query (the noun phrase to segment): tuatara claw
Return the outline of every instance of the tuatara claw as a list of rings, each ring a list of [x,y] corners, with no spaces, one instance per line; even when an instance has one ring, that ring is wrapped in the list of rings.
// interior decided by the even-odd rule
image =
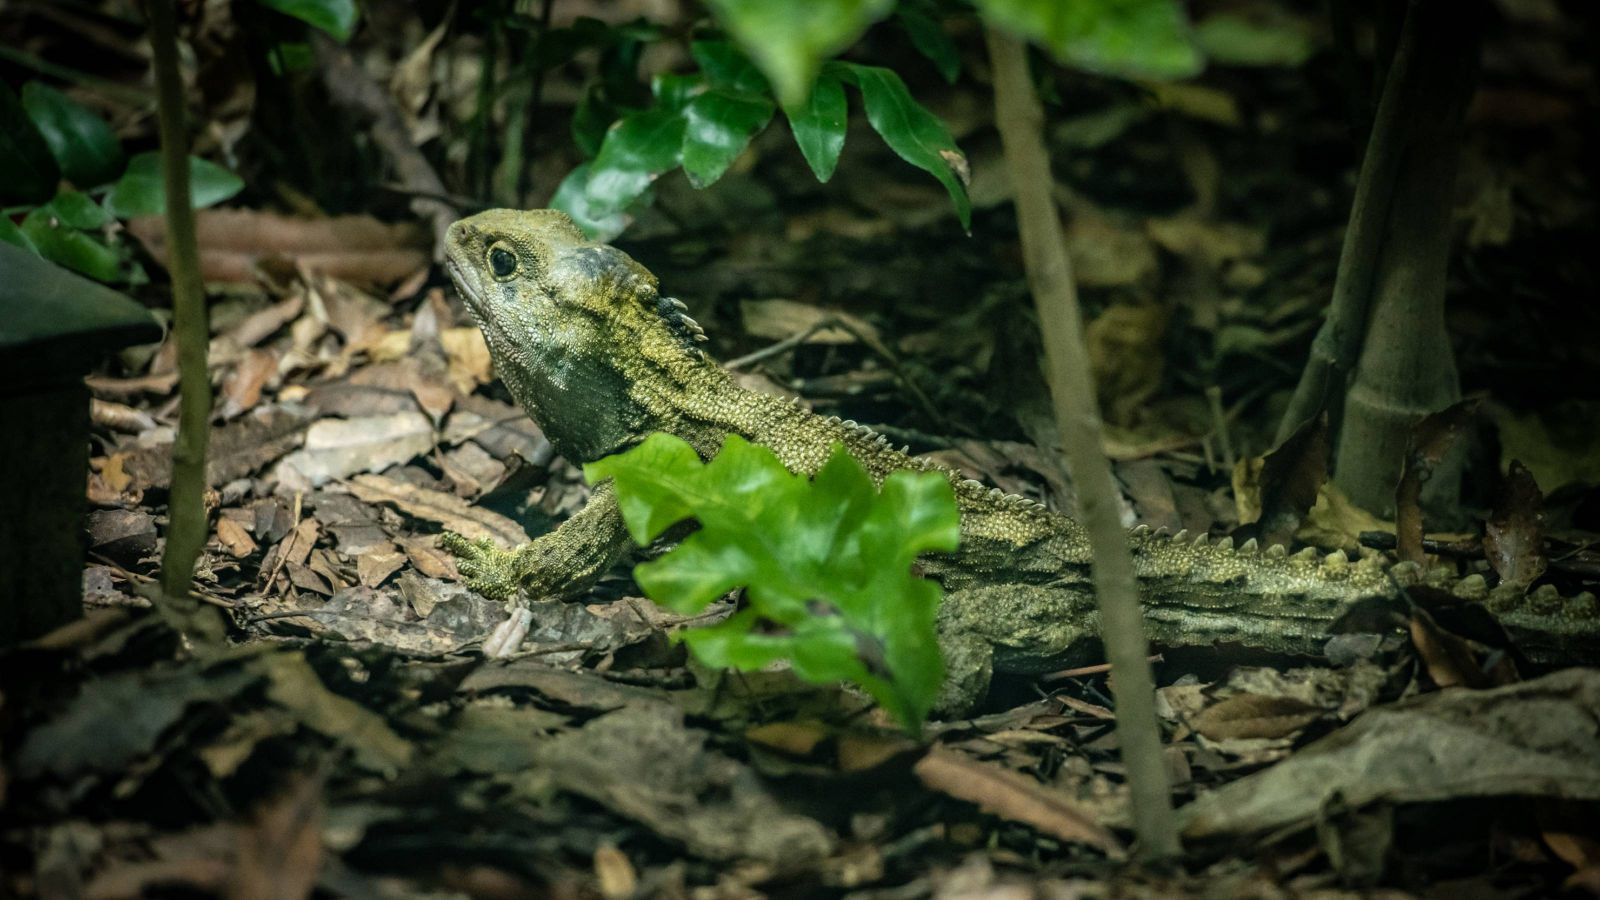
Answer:
[[[468,588],[490,599],[506,600],[517,596],[520,581],[514,552],[501,549],[488,539],[470,540],[459,534],[447,532],[441,536],[440,545],[457,558],[457,569],[463,577]]]

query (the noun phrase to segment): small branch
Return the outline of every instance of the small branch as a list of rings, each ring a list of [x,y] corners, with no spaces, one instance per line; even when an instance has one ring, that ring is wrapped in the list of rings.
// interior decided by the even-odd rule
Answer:
[[[1116,672],[1116,729],[1127,774],[1139,854],[1146,859],[1169,860],[1181,852],[1165,758],[1154,708],[1154,687],[1131,553],[1118,514],[1118,498],[1109,462],[1102,450],[1102,430],[1071,267],[1050,186],[1054,182],[1043,136],[1044,115],[1029,73],[1025,45],[991,28],[985,31],[995,87],[996,122],[1012,184],[1027,279],[1038,311],[1053,404],[1070,474],[1077,489],[1081,518],[1088,544],[1107,657]]]

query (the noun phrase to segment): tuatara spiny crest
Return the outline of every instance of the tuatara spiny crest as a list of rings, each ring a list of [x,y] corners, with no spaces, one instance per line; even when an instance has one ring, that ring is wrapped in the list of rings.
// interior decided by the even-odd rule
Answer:
[[[626,449],[656,431],[672,432],[709,459],[732,433],[769,448],[793,472],[812,474],[824,463],[834,442],[842,442],[878,482],[895,470],[942,471],[952,482],[961,511],[961,546],[955,553],[926,557],[924,571],[945,587],[938,632],[949,675],[939,705],[947,714],[968,709],[985,695],[993,672],[1033,674],[1090,661],[1098,651],[1098,616],[1090,579],[1087,541],[1078,522],[900,451],[854,422],[819,416],[790,401],[740,388],[700,347],[705,337],[680,302],[660,292],[655,276],[620,250],[587,240],[566,215],[555,210],[493,210],[456,222],[447,233],[448,268],[458,290],[481,327],[500,378],[564,458],[580,464]],[[1406,585],[1430,582],[1487,605],[1530,656],[1547,662],[1593,661],[1600,644],[1600,607],[1591,593],[1564,599],[1548,588],[1526,596],[1517,590],[1490,590],[1481,575],[1457,581],[1447,569],[1426,572],[1414,564],[1389,565],[1374,552],[1352,561],[1342,551],[1286,553],[1283,548],[1136,528],[1129,534],[1151,641],[1177,647],[1229,643],[1260,651],[1315,655],[1326,645],[1336,621],[1361,602],[1394,599]],[[600,483],[583,509],[545,536],[510,551],[450,536],[469,586],[487,596],[511,600],[578,596],[633,548],[609,483]],[[513,651],[526,632],[526,617],[512,616],[485,645],[497,653]]]

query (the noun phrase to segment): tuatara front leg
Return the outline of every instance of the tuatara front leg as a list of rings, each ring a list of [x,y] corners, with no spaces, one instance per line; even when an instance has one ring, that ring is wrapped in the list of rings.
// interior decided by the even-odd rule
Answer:
[[[623,522],[612,482],[606,481],[596,485],[584,507],[549,533],[509,551],[499,548],[487,539],[472,541],[453,533],[444,535],[442,545],[458,558],[458,567],[469,588],[489,598],[511,601],[513,607],[509,618],[484,639],[484,653],[499,658],[514,653],[527,633],[531,618],[526,608],[527,599],[564,599],[582,594],[634,547]]]

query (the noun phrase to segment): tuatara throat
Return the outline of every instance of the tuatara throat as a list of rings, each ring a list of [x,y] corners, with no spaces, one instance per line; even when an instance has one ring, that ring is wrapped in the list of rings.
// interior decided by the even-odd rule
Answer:
[[[655,276],[623,252],[588,240],[562,212],[494,210],[455,223],[448,231],[448,267],[456,286],[484,332],[498,375],[563,457],[580,464],[626,449],[657,430],[676,434],[709,459],[731,433],[770,448],[792,472],[812,474],[825,462],[832,444],[841,441],[877,481],[896,470],[937,471],[949,476],[961,509],[961,547],[954,553],[925,558],[925,571],[946,589],[939,617],[940,642],[949,675],[939,707],[947,713],[967,709],[985,695],[993,672],[1035,674],[1091,660],[1098,651],[1098,620],[1083,529],[1073,520],[906,454],[854,422],[822,417],[786,400],[743,389],[700,348],[705,336],[680,302],[660,292]],[[1326,645],[1335,622],[1362,601],[1394,598],[1405,585],[1454,577],[1408,564],[1391,566],[1375,553],[1351,561],[1343,552],[1288,554],[1281,548],[1136,528],[1129,533],[1151,641],[1170,646],[1232,643],[1260,651],[1315,655]],[[601,482],[584,508],[547,535],[510,551],[452,536],[448,542],[473,590],[501,599],[569,597],[582,593],[632,549],[611,486]],[[1480,575],[1449,585],[1460,595],[1483,601],[1532,656],[1552,661],[1592,658],[1600,642],[1600,612],[1593,594],[1564,599],[1551,591],[1490,590]],[[525,631],[514,615],[490,645],[513,650]]]

